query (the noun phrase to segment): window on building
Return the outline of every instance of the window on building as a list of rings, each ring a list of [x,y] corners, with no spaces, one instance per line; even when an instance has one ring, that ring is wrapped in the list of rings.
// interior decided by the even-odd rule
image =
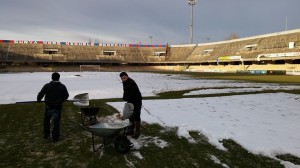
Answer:
[[[256,49],[257,45],[258,44],[252,44],[248,45],[245,45],[242,49],[242,50],[251,51]]]
[[[212,49],[207,49],[203,51],[201,55],[208,55],[214,50]]]
[[[164,51],[162,52],[154,52],[154,56],[165,56],[166,54],[166,52]]]
[[[50,54],[48,55],[53,54],[57,54],[58,53],[58,49],[44,49],[44,54]]]
[[[116,55],[116,51],[103,51],[103,55],[108,55],[109,56]]]

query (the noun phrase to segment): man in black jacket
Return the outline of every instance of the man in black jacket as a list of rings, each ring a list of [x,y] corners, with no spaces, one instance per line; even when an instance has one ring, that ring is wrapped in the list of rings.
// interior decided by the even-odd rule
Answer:
[[[53,127],[52,134],[53,142],[55,142],[59,140],[60,132],[60,122],[62,107],[63,102],[67,100],[69,96],[68,90],[64,84],[60,83],[59,78],[60,78],[60,74],[56,72],[55,71],[52,75],[52,81],[44,85],[40,92],[38,93],[37,97],[37,101],[40,102],[45,95],[45,105],[44,126],[44,137],[45,139],[49,138],[50,134],[50,121],[52,117],[53,119]]]
[[[132,124],[127,133],[127,135],[133,134],[132,137],[134,138],[138,138],[140,135],[140,127],[141,119],[140,114],[141,116],[142,97],[141,93],[135,81],[129,77],[127,73],[125,72],[121,72],[120,75],[123,85],[123,100],[133,104],[134,106],[134,110],[133,114],[129,119],[129,120]]]

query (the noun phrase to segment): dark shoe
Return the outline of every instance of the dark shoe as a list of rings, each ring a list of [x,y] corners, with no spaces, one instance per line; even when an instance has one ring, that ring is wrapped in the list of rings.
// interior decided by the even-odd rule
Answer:
[[[127,145],[131,148],[134,147],[134,144],[130,142],[129,141],[129,145]]]
[[[58,142],[60,140],[58,138],[54,138],[53,141],[54,142]]]
[[[47,139],[49,138],[49,135],[43,135],[45,136],[42,138]]]

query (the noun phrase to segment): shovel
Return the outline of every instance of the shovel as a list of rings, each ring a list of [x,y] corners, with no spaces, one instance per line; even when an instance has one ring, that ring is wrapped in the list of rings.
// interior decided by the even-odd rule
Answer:
[[[76,95],[75,95],[72,101],[74,105],[79,106],[89,106],[89,97],[88,93],[84,93]]]
[[[73,99],[74,100],[66,100],[69,101],[73,102],[74,105],[79,106],[89,106],[89,97],[88,93],[84,93],[76,95],[75,95]],[[21,102],[16,102],[16,104],[20,104],[33,103],[38,102],[36,101],[23,101]],[[42,102],[44,102],[43,100]]]

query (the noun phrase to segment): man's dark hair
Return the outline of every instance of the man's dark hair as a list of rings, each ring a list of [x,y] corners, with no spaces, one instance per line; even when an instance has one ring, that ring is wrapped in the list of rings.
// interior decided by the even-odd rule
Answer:
[[[120,77],[124,76],[128,76],[129,75],[125,72],[121,72],[120,75]]]
[[[59,81],[60,75],[59,73],[55,72],[52,74],[52,80],[55,81]]]

